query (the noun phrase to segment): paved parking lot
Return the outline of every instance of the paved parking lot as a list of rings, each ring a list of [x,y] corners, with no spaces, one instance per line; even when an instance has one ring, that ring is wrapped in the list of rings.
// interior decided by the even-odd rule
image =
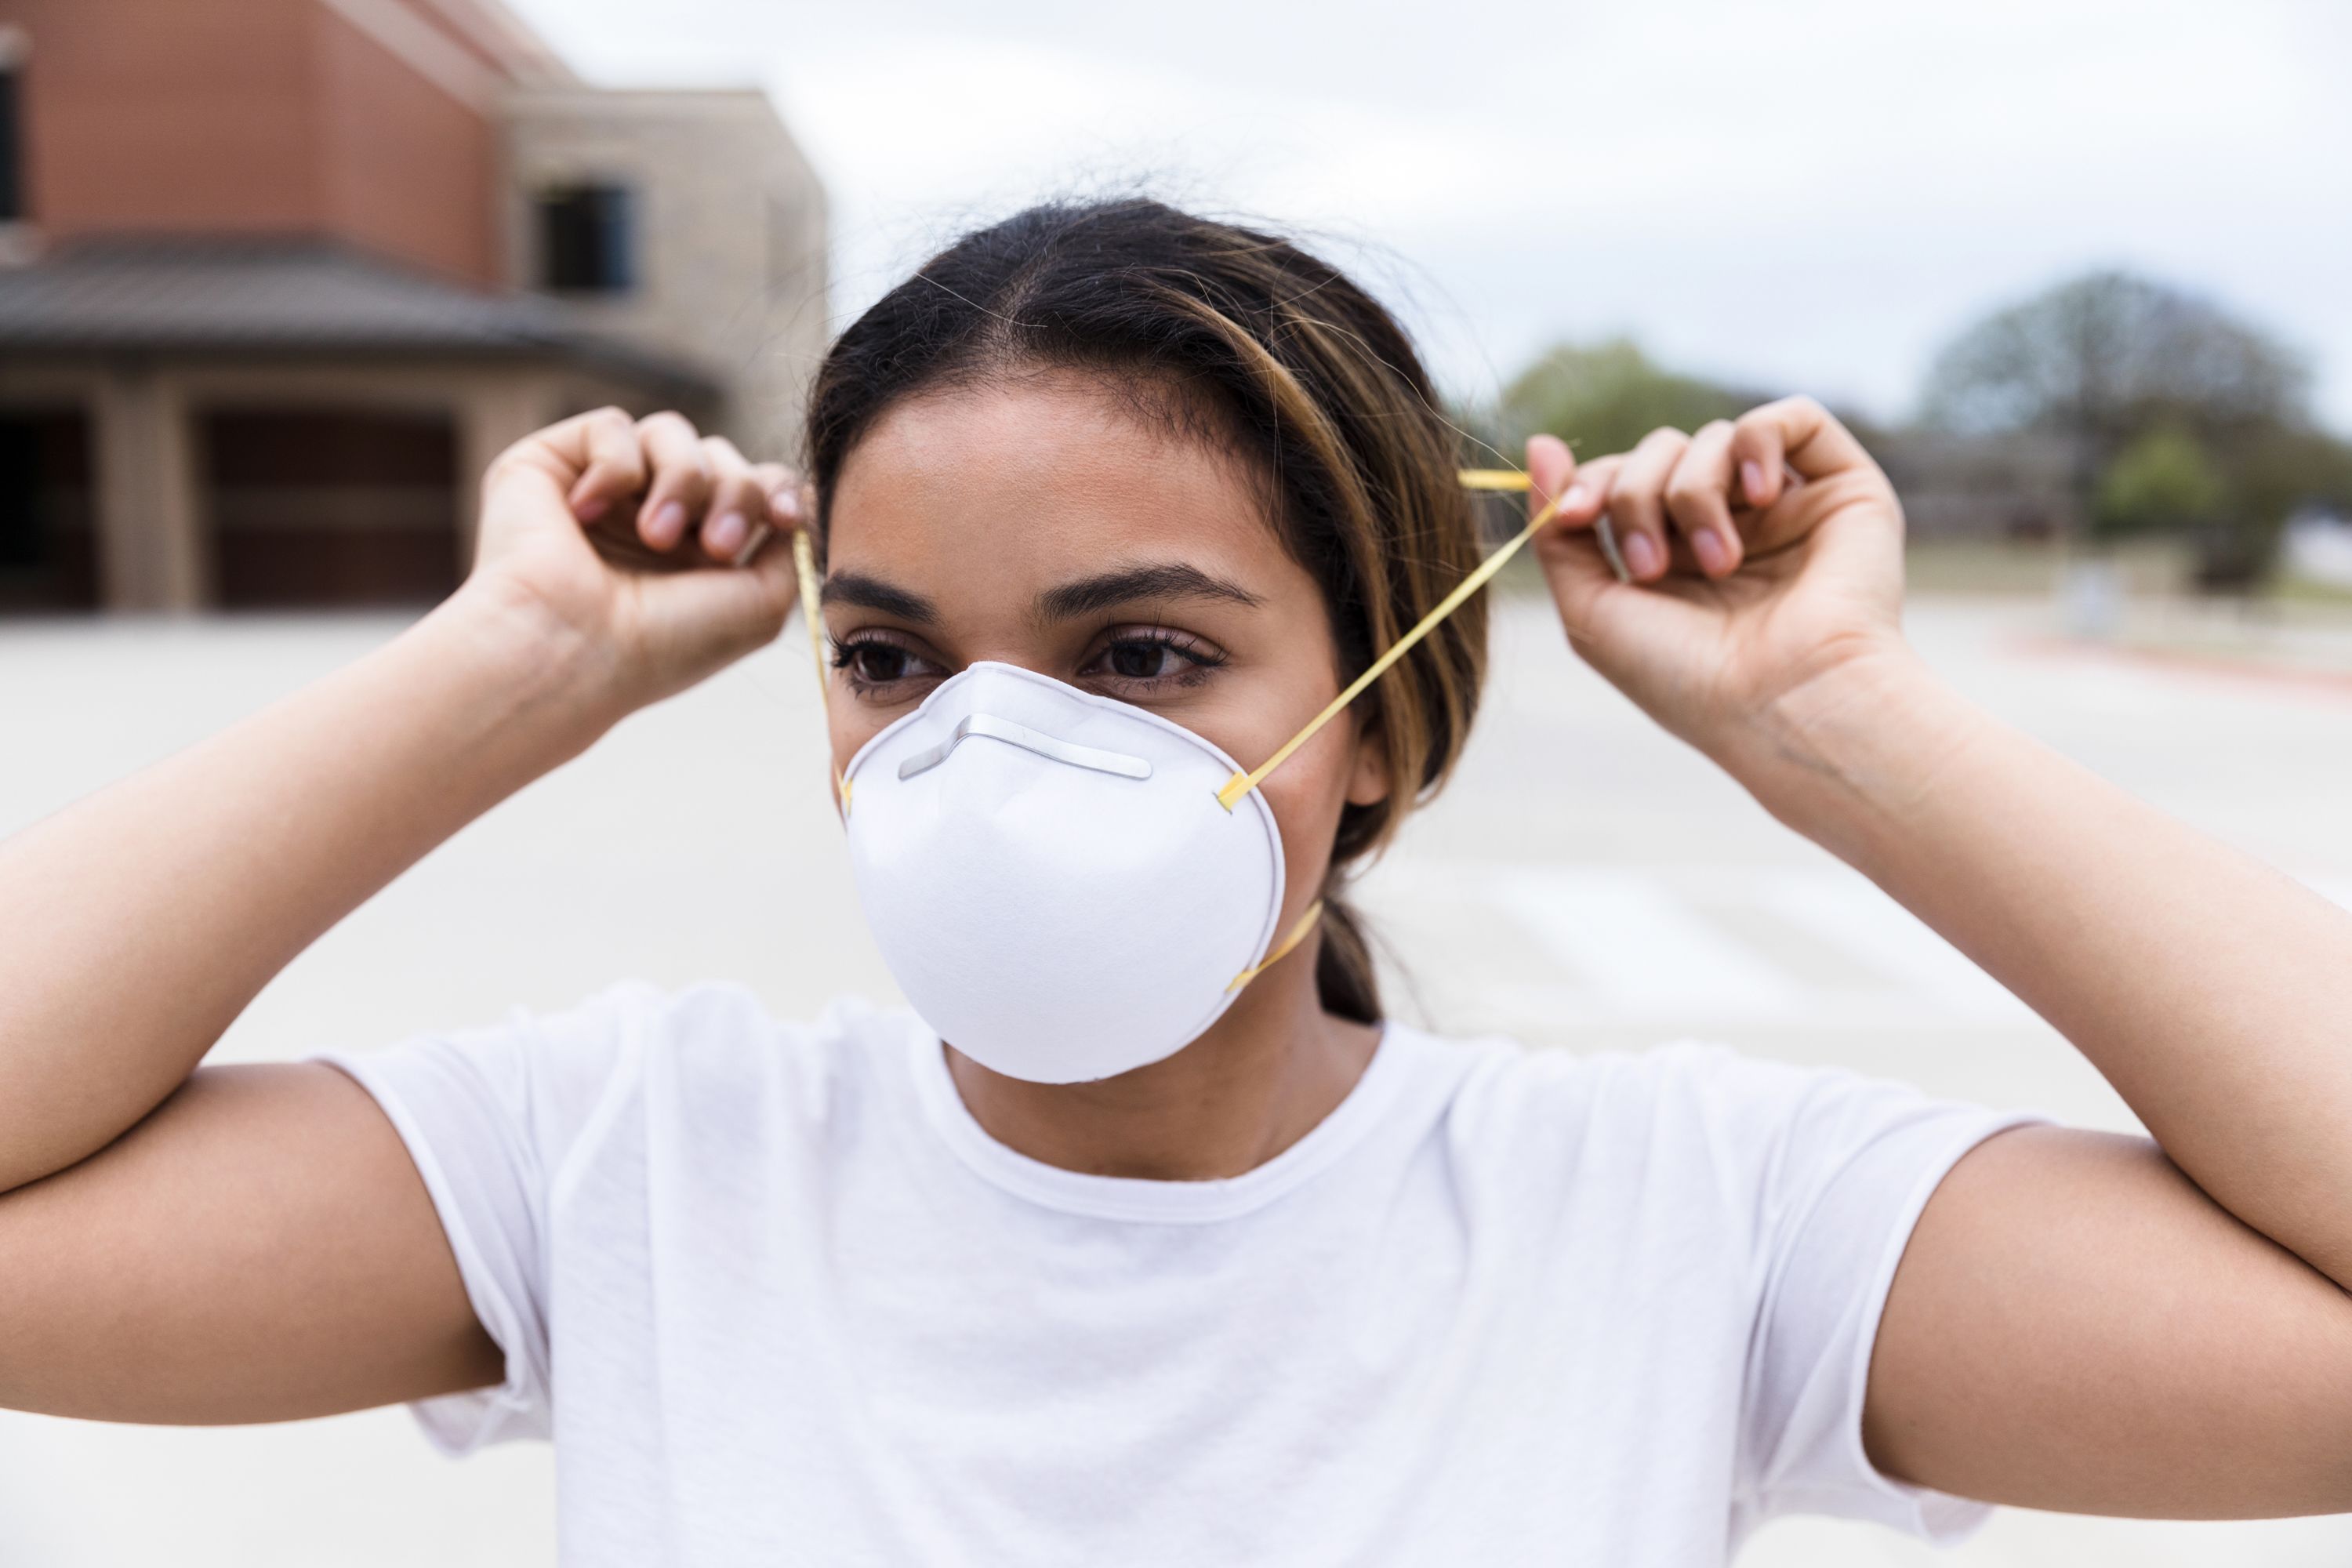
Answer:
[[[1991,1104],[2035,1106],[2088,1125],[2130,1126],[2121,1104],[2049,1029],[1865,882],[1775,824],[1705,762],[1654,729],[1573,660],[1538,603],[1506,602],[1487,712],[1459,781],[1366,883],[1362,898],[1392,950],[1391,996],[1404,1015],[1456,1033],[1495,1029],[1578,1050],[1699,1034],[1793,1060],[1843,1063]],[[892,994],[861,928],[824,794],[806,644],[795,636],[696,692],[630,721],[589,756],[489,816],[320,942],[259,998],[218,1053],[240,1060],[385,1044],[415,1030],[568,1003],[625,973],[669,984],[730,976],[796,1013],[841,990]],[[0,1415],[0,1564],[516,1564],[551,1560],[550,1455],[514,1446],[455,1466],[434,1457],[396,1412],[217,1433],[120,1428]],[[2039,605],[1928,600],[1913,608],[1912,633],[1929,658],[1974,697],[2116,781],[2352,903],[2352,688],[2156,664],[2054,647]],[[0,833],[12,829],[350,659],[399,629],[391,618],[0,626]],[[1943,1557],[1873,1527],[1788,1521],[1760,1534],[1744,1564],[2330,1563],[2352,1562],[2352,1519],[2242,1525],[2129,1524],[2011,1513]]]

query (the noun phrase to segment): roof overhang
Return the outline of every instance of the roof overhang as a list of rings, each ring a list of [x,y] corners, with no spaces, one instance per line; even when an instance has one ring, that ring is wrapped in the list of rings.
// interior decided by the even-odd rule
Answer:
[[[91,242],[31,265],[0,268],[0,353],[15,357],[511,362],[571,365],[629,384],[656,402],[707,405],[720,397],[719,379],[704,367],[588,330],[559,301],[528,294],[483,291],[399,268],[345,248],[316,243],[160,240]]]

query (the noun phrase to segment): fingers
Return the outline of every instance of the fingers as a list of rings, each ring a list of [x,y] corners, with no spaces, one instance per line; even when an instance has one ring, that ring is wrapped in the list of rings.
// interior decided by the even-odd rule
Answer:
[[[1527,502],[1530,522],[1546,508],[1551,506],[1558,531],[1564,532],[1596,527],[1597,544],[1612,575],[1620,583],[1630,579],[1603,509],[1619,458],[1608,457],[1580,468],[1565,442],[1548,434],[1529,437],[1527,447],[1528,470],[1531,482]]]
[[[1853,436],[1816,400],[1797,395],[1763,405],[1732,422],[1714,421],[1691,437],[1667,427],[1654,430],[1628,453],[1575,465],[1565,445],[1548,436],[1529,439],[1530,508],[1567,487],[1559,513],[1566,530],[1590,526],[1620,582],[1654,583],[1676,571],[1716,581],[1737,572],[1748,558],[1770,555],[1809,534],[1832,512],[1863,500],[1900,523],[1899,505],[1885,477]],[[1570,602],[1606,597],[1608,584],[1589,552],[1538,539],[1538,552],[1568,614]]]
[[[1605,471],[1591,465],[1580,468],[1568,445],[1556,436],[1538,435],[1529,437],[1527,445],[1528,470],[1531,482],[1527,500],[1529,521],[1557,500],[1553,518],[1569,529],[1590,527],[1600,513],[1608,491]]]
[[[704,552],[715,560],[737,564],[755,552],[761,541],[754,536],[768,528],[769,493],[759,474],[730,441],[719,436],[703,438],[704,456],[714,476],[708,512],[699,527],[699,542]]]
[[[1606,507],[1625,566],[1633,582],[1654,581],[1667,570],[1670,557],[1666,537],[1665,488],[1691,440],[1679,431],[1661,427],[1648,435],[1623,458],[1608,493]]]
[[[1760,409],[1745,416],[1735,425],[1729,452],[1746,505],[1758,510],[1768,509],[1780,498],[1786,471],[1782,435],[1776,426],[1756,418]]]
[[[1808,481],[1858,468],[1875,470],[1875,464],[1853,436],[1817,400],[1799,395],[1764,405],[1742,416],[1734,427],[1733,454],[1747,505],[1760,510],[1775,504],[1785,489],[1789,471]]]
[[[778,530],[775,498],[779,492],[791,490],[796,482],[790,471],[777,463],[749,465],[743,476],[745,492],[740,509],[746,525],[740,539],[730,543],[729,538],[705,538],[705,549],[715,556],[736,565],[747,565],[757,558]]]
[[[726,437],[704,437],[684,416],[666,411],[638,420],[619,408],[606,406],[564,421],[520,443],[493,465],[492,479],[502,469],[529,469],[552,478],[579,522],[590,525],[624,506],[635,507],[635,533],[645,548],[667,555],[690,536],[711,560],[740,565],[750,563],[776,531],[797,527],[808,502],[799,476],[780,464],[751,464]],[[609,536],[601,549],[619,550],[621,542]]]
[[[635,431],[651,468],[651,481],[637,517],[637,534],[647,547],[662,552],[673,550],[705,514],[716,480],[705,444],[692,425],[678,414],[664,412],[639,420]]]
[[[1738,568],[1741,553],[1740,538],[1731,515],[1730,489],[1733,478],[1734,426],[1719,419],[1705,426],[1692,437],[1664,485],[1664,509],[1687,542],[1701,572],[1708,577],[1719,577]]]
[[[1533,482],[1529,500],[1531,517],[1553,495],[1559,495],[1559,525],[1539,530],[1532,542],[1534,556],[1543,573],[1571,642],[1583,638],[1599,602],[1629,580],[1602,510],[1622,457],[1612,456],[1574,466],[1566,447],[1554,437],[1535,437],[1528,444],[1528,470]]]
[[[1608,500],[1625,458],[1612,454],[1584,465],[1568,500],[1563,502],[1561,521],[1566,527],[1591,527],[1611,577],[1619,584],[1632,583],[1633,575],[1624,558],[1615,527],[1606,510]]]
[[[546,434],[549,444],[581,469],[567,495],[573,514],[583,524],[593,522],[644,489],[646,478],[645,459],[632,418],[616,407],[604,407],[562,423]]]
[[[803,526],[814,504],[808,488],[794,471],[781,464],[770,463],[757,466],[754,471],[767,501],[769,523],[779,531],[791,531]]]
[[[724,437],[703,437],[684,416],[665,411],[636,421],[619,409],[601,409],[556,427],[544,437],[585,467],[571,493],[575,517],[591,523],[621,502],[641,498],[635,519],[636,536],[652,551],[667,554],[691,536],[713,560],[740,564],[752,559],[779,527],[797,526],[803,504],[798,479],[779,464],[753,465]]]

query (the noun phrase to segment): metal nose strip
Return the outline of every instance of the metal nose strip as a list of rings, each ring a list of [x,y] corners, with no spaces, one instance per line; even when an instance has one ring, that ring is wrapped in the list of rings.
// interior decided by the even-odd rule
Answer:
[[[967,738],[977,736],[1001,741],[1062,763],[1139,780],[1149,778],[1153,769],[1146,760],[1129,755],[1073,744],[1000,718],[976,713],[961,720],[947,741],[901,763],[897,774],[902,782],[939,765]]]

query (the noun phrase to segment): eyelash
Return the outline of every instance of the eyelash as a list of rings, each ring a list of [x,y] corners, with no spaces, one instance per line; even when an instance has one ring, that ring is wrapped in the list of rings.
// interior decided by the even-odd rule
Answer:
[[[1208,679],[1212,671],[1227,661],[1225,655],[1202,640],[1171,627],[1116,629],[1080,670],[1081,677],[1118,649],[1145,647],[1164,649],[1187,667],[1174,674],[1151,677],[1123,677],[1103,674],[1098,679],[1145,690],[1197,686]],[[904,675],[883,680],[865,675],[859,668],[860,656],[869,647],[902,653],[908,659],[924,662],[923,656],[895,634],[870,628],[833,642],[829,663],[843,674],[855,693],[870,696],[919,677]]]
[[[1170,686],[1194,688],[1209,679],[1213,671],[1226,661],[1226,655],[1193,636],[1170,628],[1145,627],[1116,629],[1108,638],[1100,652],[1087,661],[1088,668],[1121,647],[1149,647],[1164,649],[1182,661],[1184,668],[1173,675],[1155,677],[1107,677],[1134,686],[1161,689]]]
[[[831,663],[835,668],[843,672],[852,689],[861,694],[871,693],[899,683],[909,678],[903,675],[891,679],[878,679],[864,674],[858,667],[859,657],[869,648],[898,652],[914,660],[919,660],[921,656],[897,637],[880,631],[862,631],[832,642]]]

